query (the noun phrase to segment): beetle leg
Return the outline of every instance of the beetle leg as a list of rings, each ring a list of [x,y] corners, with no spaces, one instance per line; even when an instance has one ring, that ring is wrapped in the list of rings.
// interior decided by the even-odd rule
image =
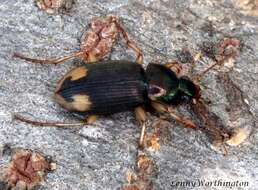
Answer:
[[[96,115],[91,115],[87,117],[86,122],[88,124],[92,124],[97,120],[98,116]]]
[[[183,68],[182,67],[178,62],[174,61],[175,62],[169,62],[165,64],[165,68],[166,67],[173,71],[177,76],[181,73]]]
[[[191,66],[187,64],[180,64],[180,63],[176,61],[171,61],[173,62],[169,62],[165,64],[165,68],[166,67],[173,71],[177,76],[179,78],[183,76],[187,76],[191,74],[192,70]]]
[[[166,113],[171,117],[176,120],[176,121],[182,125],[187,128],[190,128],[195,129],[196,127],[196,125],[189,119],[182,116],[181,116],[175,112],[176,111],[172,109],[172,108],[157,102],[154,102],[154,100],[151,104],[152,106],[157,112],[162,113]]]
[[[67,56],[61,57],[63,58],[51,59],[36,59],[27,57],[18,53],[14,53],[13,56],[14,57],[22,59],[32,63],[49,64],[60,64],[66,61],[67,60],[68,60],[75,57],[80,57],[85,52],[79,51],[81,52],[77,52]]]
[[[225,145],[224,143],[221,148],[222,150],[223,155],[226,156],[228,155],[228,149]]]
[[[136,62],[139,64],[143,64],[143,57],[142,52],[137,46],[134,42],[129,39],[129,35],[128,34],[125,30],[117,20],[115,20],[115,23],[118,29],[122,35],[125,40],[128,47],[128,48],[132,49],[135,53],[137,58],[136,57]]]
[[[98,58],[95,56],[96,55],[91,52],[88,52],[87,57],[86,55],[86,59],[87,63],[93,63],[98,61]]]
[[[40,121],[28,119],[20,115],[16,114],[14,114],[13,117],[13,119],[21,121],[27,123],[31,124],[36,127],[72,127],[85,126],[91,124],[96,120],[96,116],[90,116],[84,121],[76,123],[70,123],[56,122]]]
[[[196,81],[194,82],[199,83],[205,74],[206,74],[211,70],[213,70],[215,66],[223,64],[222,63],[222,59],[221,61],[217,61],[213,64],[211,65],[200,73],[193,77],[193,81]]]
[[[220,60],[216,60],[216,62],[209,66],[194,77],[193,76],[193,81],[197,82],[198,83],[200,82],[204,75],[208,73],[209,71],[213,70],[215,66],[220,65],[220,66],[224,64],[229,58],[230,57],[226,57]]]
[[[146,114],[145,110],[141,107],[137,107],[135,110],[135,113],[137,121],[140,123],[141,127],[141,132],[139,142],[139,148],[143,149],[144,145],[145,134],[146,132],[145,133],[146,129]]]

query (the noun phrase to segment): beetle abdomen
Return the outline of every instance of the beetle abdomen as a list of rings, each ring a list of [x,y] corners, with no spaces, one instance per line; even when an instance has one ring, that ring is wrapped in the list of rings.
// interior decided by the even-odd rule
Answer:
[[[61,106],[70,111],[78,112],[84,115],[89,114],[108,114],[130,110],[138,106],[146,103],[147,97],[147,92],[144,71],[142,67],[136,63],[124,61],[108,61],[106,62],[101,62],[92,64],[88,64],[74,69],[65,75],[60,81],[57,86],[55,97],[57,101]]]

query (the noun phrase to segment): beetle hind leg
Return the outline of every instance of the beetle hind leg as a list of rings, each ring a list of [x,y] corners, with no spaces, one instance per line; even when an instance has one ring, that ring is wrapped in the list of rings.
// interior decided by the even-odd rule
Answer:
[[[26,118],[25,117],[18,114],[14,114],[13,117],[14,120],[18,120],[32,125],[32,126],[39,127],[75,127],[86,126],[91,124],[96,121],[97,117],[95,116],[96,115],[87,117],[85,121],[80,122],[76,123],[69,123],[57,122],[43,121],[39,121]]]
[[[32,63],[47,64],[60,64],[72,58],[76,57],[80,57],[83,53],[84,52],[77,52],[75,53],[74,53],[70,55],[55,59],[36,59],[27,57],[18,53],[14,53],[13,56],[13,57],[25,60]]]

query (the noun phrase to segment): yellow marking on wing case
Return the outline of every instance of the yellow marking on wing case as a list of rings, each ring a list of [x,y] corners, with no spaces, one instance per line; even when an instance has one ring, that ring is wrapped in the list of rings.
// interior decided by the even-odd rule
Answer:
[[[88,70],[84,67],[79,67],[77,68],[76,68],[72,70],[65,75],[64,75],[62,79],[60,80],[59,81],[56,88],[55,92],[58,92],[62,86],[63,82],[68,78],[72,78],[69,80],[73,81],[78,80],[82,78],[87,76],[87,74]]]
[[[76,95],[72,96],[73,101],[69,102],[64,99],[63,97],[58,94],[55,94],[55,99],[57,103],[58,103],[64,108],[70,111],[86,111],[90,110],[91,104],[92,104],[90,100],[89,96],[85,95]]]

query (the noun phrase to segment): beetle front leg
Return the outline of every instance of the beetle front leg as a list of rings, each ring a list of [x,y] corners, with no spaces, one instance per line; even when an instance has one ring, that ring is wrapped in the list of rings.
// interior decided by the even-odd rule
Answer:
[[[222,63],[222,59],[221,61],[217,61],[213,64],[209,66],[209,67],[205,69],[195,76],[193,77],[193,81],[196,83],[198,83],[202,80],[203,76],[209,72],[209,71],[213,70],[215,66],[223,64]]]
[[[230,57],[223,57],[222,59],[214,61],[216,62],[214,63],[213,64],[209,66],[205,69],[195,76],[194,75],[193,80],[197,83],[198,83],[202,80],[203,76],[207,74],[209,72],[215,69],[216,66],[222,66],[225,62],[230,61],[228,60],[232,58]]]
[[[182,116],[176,113],[172,108],[157,102],[154,102],[154,100],[151,104],[152,106],[157,112],[162,113],[166,113],[171,117],[176,120],[176,122],[180,123],[182,125],[187,128],[189,128],[196,129],[196,125],[189,119]]]
[[[140,149],[143,149],[144,147],[144,142],[146,130],[146,114],[145,110],[141,107],[137,107],[135,110],[135,113],[137,121],[140,123],[141,127],[141,132],[139,141],[138,145]]]

